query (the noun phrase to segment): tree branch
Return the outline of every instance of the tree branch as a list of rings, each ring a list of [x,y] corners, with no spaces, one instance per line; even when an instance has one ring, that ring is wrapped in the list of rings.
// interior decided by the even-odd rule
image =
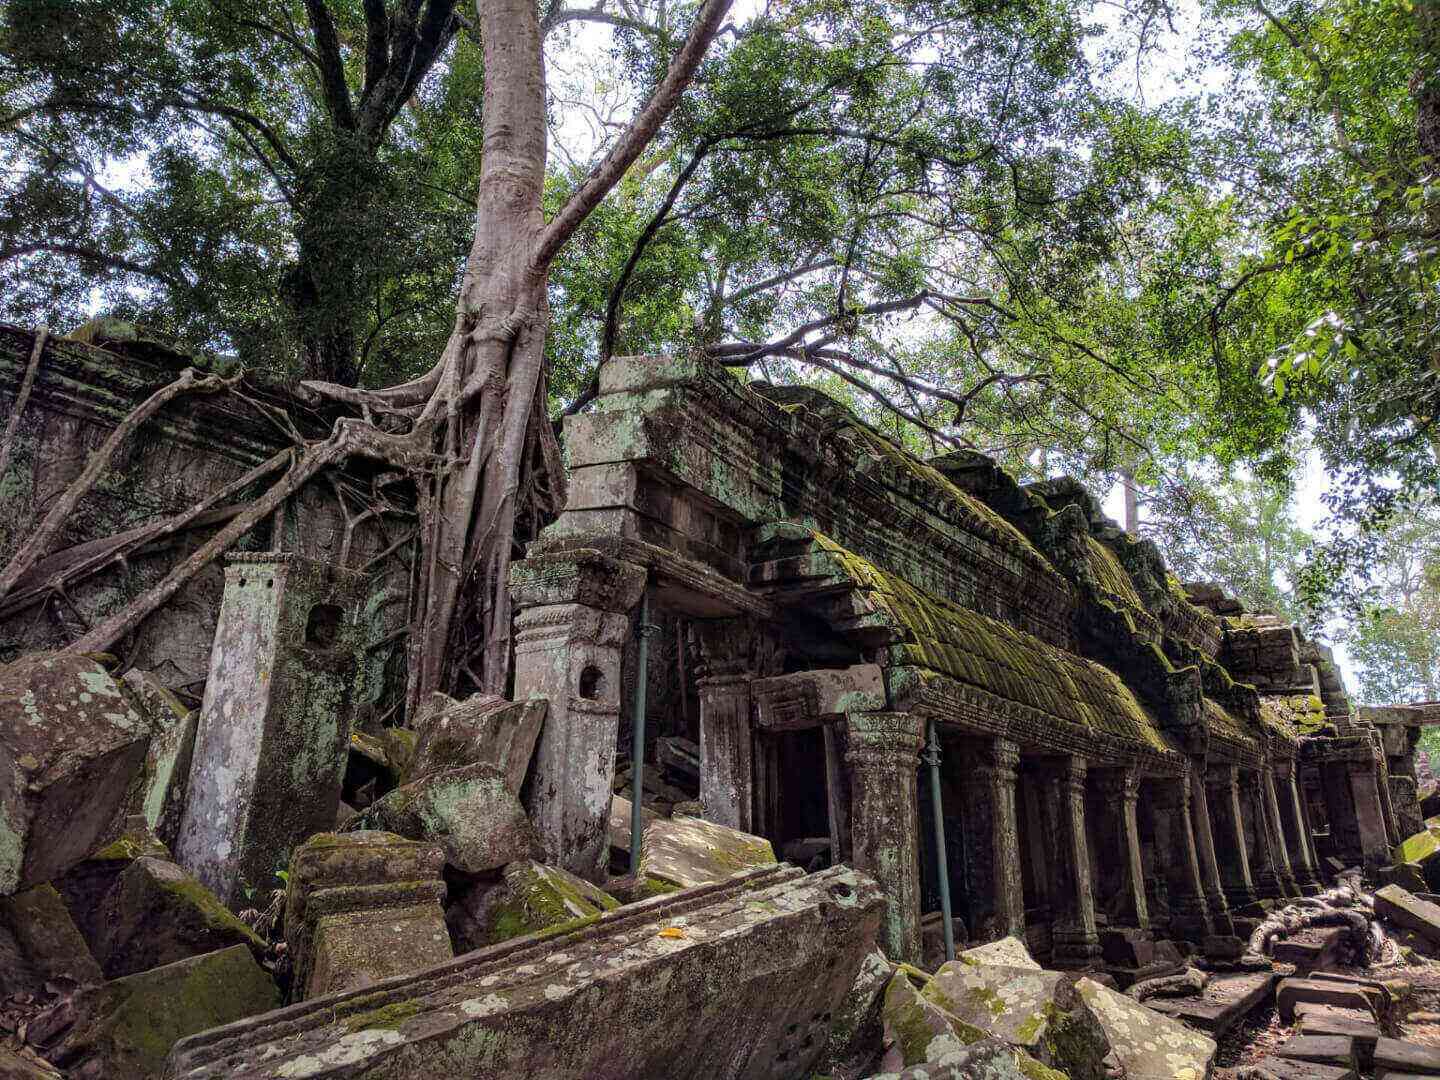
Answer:
[[[341,130],[351,131],[355,130],[355,118],[349,90],[345,80],[344,67],[337,30],[324,0],[305,0],[305,6],[315,41],[323,99],[332,121]]]

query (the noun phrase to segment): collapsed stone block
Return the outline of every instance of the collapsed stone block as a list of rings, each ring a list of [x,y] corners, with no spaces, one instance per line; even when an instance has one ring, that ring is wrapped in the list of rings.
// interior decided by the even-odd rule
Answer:
[[[95,851],[56,880],[55,884],[77,925],[92,949],[98,952],[100,935],[105,928],[104,901],[124,871],[137,859],[146,856],[168,860],[170,853],[150,829],[142,815],[130,815],[120,835]]]
[[[1384,995],[1373,988],[1360,984],[1318,979],[1288,978],[1280,980],[1276,992],[1276,1008],[1284,1023],[1293,1023],[1297,1005],[1304,1003],[1367,1011],[1373,1018],[1380,1019],[1385,1012]]]
[[[489,695],[475,695],[465,701],[430,715],[420,733],[407,774],[407,779],[416,779],[436,772],[474,764],[487,764],[495,767],[504,777],[511,794],[519,796],[545,720],[548,704],[544,699],[515,702]]]
[[[1433,944],[1440,944],[1440,906],[1418,898],[1400,886],[1391,884],[1378,889],[1374,894],[1375,913],[1382,919],[1419,934]]]
[[[0,897],[0,993],[7,994],[35,991],[48,979],[67,977],[83,984],[104,982],[104,975],[56,889],[47,883],[9,897]]]
[[[1218,1045],[1213,1039],[1085,977],[1076,983],[1081,1009],[1089,1014],[1103,1034],[1106,1057],[1114,1061],[1129,1080],[1204,1080],[1209,1076]]]
[[[172,1051],[168,1073],[173,1080],[365,1076],[370,1080],[479,1075],[567,1080],[612,1074],[620,1061],[629,1075],[735,1078],[777,1074],[808,1076],[824,1048],[832,1016],[853,983],[862,958],[874,947],[883,898],[872,880],[844,866],[806,876],[792,868],[773,865],[708,888],[689,890],[606,913],[593,923],[539,941],[526,937],[478,951],[415,975],[364,991],[330,995],[287,1009],[283,1031],[264,1016],[185,1040]]]
[[[72,654],[39,652],[0,668],[0,895],[8,895],[56,877],[90,854],[115,824],[127,792],[146,755],[151,735],[150,727],[110,675],[94,659]]]
[[[1032,957],[1023,941],[1015,937],[1006,937],[997,941],[961,951],[957,956],[957,962],[973,965],[993,965],[1005,967],[1041,970],[1041,966]]]
[[[258,955],[264,953],[265,943],[195,878],[173,862],[144,855],[127,866],[103,902],[95,952],[108,978],[117,978],[236,945],[246,945]]]
[[[195,711],[186,708],[152,673],[132,669],[121,676],[121,682],[129,689],[151,725],[152,735],[142,767],[126,796],[126,815],[142,815],[147,826],[164,845],[173,845],[178,837],[188,785],[198,719]]]
[[[293,848],[308,836],[334,826],[350,734],[355,662],[353,619],[365,587],[362,575],[292,555],[230,555],[195,745],[185,809],[176,848],[177,859],[228,904],[239,904],[247,890],[272,889]]]
[[[883,1035],[880,1014],[885,989],[893,974],[892,963],[877,948],[865,957],[850,990],[833,1016],[826,1055],[821,1067],[822,1074],[843,1071],[844,1075],[855,1075],[858,1068],[870,1063],[875,1056]]]
[[[453,955],[441,903],[447,889],[440,877],[444,857],[439,847],[383,832],[363,831],[343,834],[321,833],[295,851],[289,868],[284,929],[293,966],[292,999],[299,1000],[362,987],[391,976],[407,974],[448,959]]]
[[[670,883],[683,888],[721,881],[740,871],[777,862],[771,843],[764,838],[701,819],[687,817],[675,819],[657,818],[646,826],[642,838],[640,876]]]
[[[1049,1065],[1060,1065],[1058,1043],[1077,1047],[1088,1034],[1068,1029],[1076,1026],[1076,1019],[1069,1014],[1077,999],[1072,981],[1061,972],[987,965],[979,966],[958,961],[944,964],[921,992],[921,996],[965,1023],[1024,1050]]]
[[[396,789],[362,812],[347,827],[393,833],[408,839],[434,841],[444,849],[446,863],[463,874],[481,874],[517,860],[530,858],[539,851],[539,838],[517,797],[508,788],[505,776],[493,766],[479,763],[435,773]]]
[[[70,1002],[77,1017],[56,1043],[45,1048],[46,1057],[74,1080],[107,1080],[120,1077],[136,1080],[160,1080],[169,1048],[180,1038],[275,1009],[280,1003],[279,994],[267,973],[257,964],[246,946],[239,946],[190,958],[83,990]]]
[[[1356,1080],[1357,1074],[1353,1068],[1313,1062],[1300,1061],[1274,1056],[1269,1056],[1259,1061],[1256,1066],[1266,1077],[1274,1077],[1274,1080]]]
[[[543,931],[579,920],[595,920],[604,912],[620,907],[619,902],[606,892],[561,868],[546,866],[530,860],[523,860],[506,865],[500,882],[482,892],[469,912],[464,931],[466,948],[472,949]]]

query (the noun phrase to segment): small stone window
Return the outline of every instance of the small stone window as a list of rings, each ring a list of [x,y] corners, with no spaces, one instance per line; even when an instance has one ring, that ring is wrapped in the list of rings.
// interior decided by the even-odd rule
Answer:
[[[582,699],[593,700],[602,700],[607,692],[607,681],[603,672],[597,667],[593,665],[588,665],[582,671],[579,678],[578,694]]]
[[[310,609],[305,634],[305,643],[307,647],[327,649],[334,648],[338,641],[344,612],[340,606],[332,604],[318,604]]]

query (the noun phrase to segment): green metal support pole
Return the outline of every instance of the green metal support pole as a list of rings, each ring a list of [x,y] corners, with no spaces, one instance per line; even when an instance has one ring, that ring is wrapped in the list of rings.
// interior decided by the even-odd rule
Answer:
[[[941,788],[940,770],[941,754],[934,720],[928,726],[927,742],[923,759],[928,767],[930,779],[932,816],[942,914],[942,924],[946,961],[955,959],[955,948]]]
[[[642,596],[640,617],[637,634],[639,640],[636,684],[632,722],[631,774],[632,784],[631,828],[631,853],[630,868],[632,875],[639,872],[642,842],[642,807],[649,648],[649,600],[648,585]]]

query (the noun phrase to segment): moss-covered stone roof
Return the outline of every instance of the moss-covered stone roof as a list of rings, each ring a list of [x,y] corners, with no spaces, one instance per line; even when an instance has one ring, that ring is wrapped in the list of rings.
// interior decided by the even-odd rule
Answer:
[[[1259,748],[1255,735],[1241,720],[1230,713],[1218,702],[1206,696],[1203,701],[1207,726],[1212,734],[1219,736],[1227,741],[1251,748]]]
[[[1334,723],[1326,715],[1324,703],[1319,696],[1312,694],[1292,694],[1288,695],[1268,695],[1263,700],[1263,705],[1268,707],[1295,735],[1300,737],[1330,735],[1336,734]]]
[[[819,533],[812,533],[816,545],[833,559],[839,572],[853,583],[872,612],[894,630],[898,639],[891,647],[892,663],[924,668],[1054,716],[1064,722],[1162,750],[1170,749],[1154,722],[1125,684],[1107,668],[1066,652],[1006,624],[920,590],[897,575],[880,569]]]
[[[1091,535],[1086,538],[1088,542],[1087,562],[1098,586],[1136,609],[1145,610],[1145,605],[1132,580],[1114,553],[1105,543]]]

